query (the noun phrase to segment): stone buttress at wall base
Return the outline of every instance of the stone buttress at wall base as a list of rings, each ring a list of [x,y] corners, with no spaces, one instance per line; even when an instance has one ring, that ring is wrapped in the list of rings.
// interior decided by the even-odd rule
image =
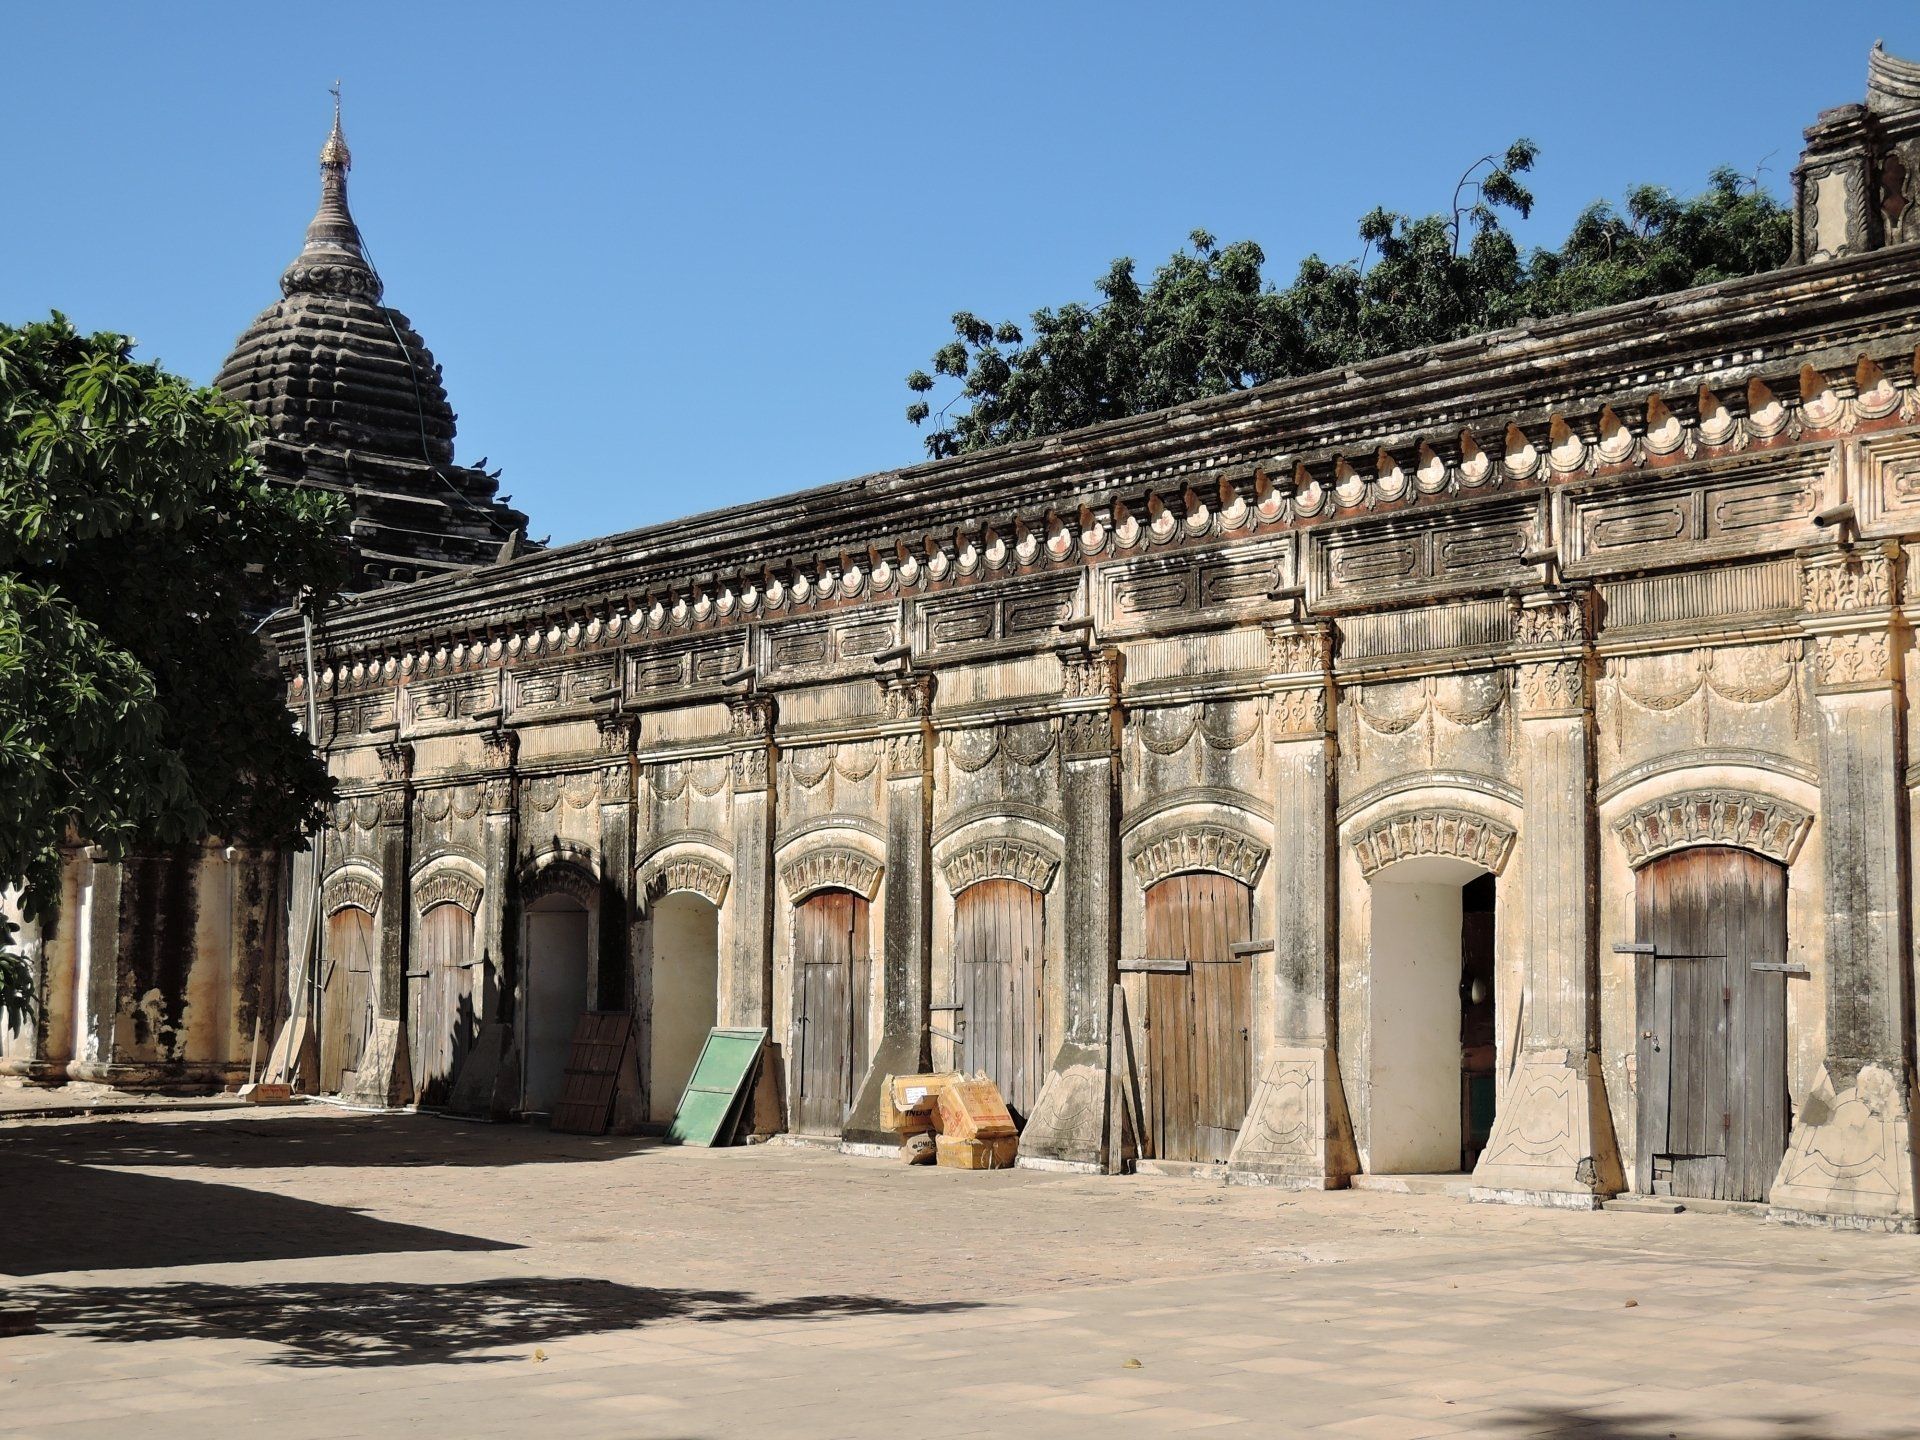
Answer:
[[[1598,1056],[1586,1051],[1541,1048],[1523,1051],[1502,1096],[1492,1135],[1472,1176],[1471,1197],[1478,1201],[1590,1209],[1625,1188]]]
[[[1339,1073],[1331,1052],[1323,1047],[1283,1047],[1273,1054],[1229,1157],[1228,1182],[1296,1189],[1332,1189],[1345,1187],[1359,1167]]]
[[[889,1153],[898,1149],[902,1137],[882,1127],[882,1105],[887,1078],[891,1075],[923,1073],[926,1069],[924,1036],[917,1033],[896,1032],[883,1036],[873,1062],[863,1080],[842,1132],[843,1142],[887,1147]]]
[[[1769,1194],[1770,1217],[1784,1221],[1824,1223],[1838,1227],[1912,1232],[1920,1228],[1916,1215],[1915,1169],[1910,1120],[1913,1098],[1903,1094],[1892,1072],[1882,1065],[1862,1065],[1852,1086],[1837,1091],[1827,1067],[1823,1066],[1795,1117],[1788,1149]]]
[[[1094,1170],[1100,1169],[1106,1123],[1108,1079],[1104,1046],[1067,1041],[1058,1053],[1020,1139],[1017,1164],[1030,1168]]]
[[[386,1109],[399,1108],[412,1103],[413,1093],[408,1041],[404,1022],[394,1019],[375,1019],[352,1086],[344,1089],[340,1098],[346,1103]]]
[[[519,1063],[511,1026],[497,1022],[483,1025],[454,1082],[447,1107],[450,1112],[475,1118],[497,1121],[509,1119],[518,1107],[519,1089]]]

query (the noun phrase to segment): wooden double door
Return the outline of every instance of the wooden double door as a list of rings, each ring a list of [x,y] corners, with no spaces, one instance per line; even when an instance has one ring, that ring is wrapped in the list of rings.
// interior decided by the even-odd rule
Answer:
[[[359,1068],[370,1025],[371,987],[376,945],[373,915],[356,906],[345,906],[327,917],[321,968],[321,994],[319,998],[319,1088],[322,1093],[337,1094],[350,1086]]]
[[[992,1079],[1020,1123],[1031,1113],[1046,1072],[1041,988],[1044,920],[1042,894],[1016,880],[1001,879],[976,882],[959,893],[955,902],[955,996],[962,1025],[961,1065],[966,1071],[982,1070]]]
[[[1227,1159],[1248,1109],[1251,1086],[1251,966],[1249,957],[1233,948],[1251,940],[1252,891],[1245,885],[1223,874],[1202,872],[1174,875],[1151,886],[1145,894],[1146,1048],[1146,1108],[1157,1158],[1211,1162]]]
[[[842,1132],[867,1060],[871,968],[868,931],[869,901],[846,890],[828,889],[809,895],[794,911],[795,1008],[792,1077],[794,1124],[800,1134],[837,1134]]]
[[[472,1045],[477,1028],[477,998],[474,992],[474,916],[457,903],[442,903],[426,911],[420,921],[418,950],[407,969],[407,1030],[415,1103],[442,1105],[449,1097],[453,1078]]]
[[[1730,847],[1699,847],[1677,852],[1644,865],[1637,876],[1636,939],[1653,950],[1637,955],[1638,1189],[1644,1193],[1748,1201],[1764,1201],[1786,1147],[1789,1115],[1786,1070],[1786,870],[1755,853]]]

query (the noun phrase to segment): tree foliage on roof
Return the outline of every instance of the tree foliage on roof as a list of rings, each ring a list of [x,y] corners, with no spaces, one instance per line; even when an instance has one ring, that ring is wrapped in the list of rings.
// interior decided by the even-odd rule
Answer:
[[[342,579],[342,511],[333,498],[267,483],[246,451],[252,432],[245,413],[213,392],[132,357],[132,341],[111,333],[80,335],[57,313],[49,321],[0,329],[0,885],[15,887],[27,918],[48,915],[58,896],[62,845],[77,839],[118,858],[133,846],[196,843],[211,835],[239,843],[289,843],[317,819],[332,783],[286,709],[280,682],[253,631],[256,616],[305,592],[317,603]],[[0,1014],[16,1024],[24,1012],[25,963],[8,949],[14,923],[0,913]]]
[[[934,458],[968,453],[1510,326],[1529,318],[1567,314],[1766,271],[1786,262],[1791,244],[1791,211],[1754,181],[1726,168],[1713,171],[1703,192],[1684,198],[1651,184],[1629,190],[1621,207],[1598,201],[1580,214],[1560,246],[1523,251],[1505,221],[1530,215],[1534,199],[1520,178],[1536,163],[1537,147],[1525,138],[1469,167],[1456,188],[1450,212],[1414,217],[1377,208],[1359,221],[1360,257],[1335,264],[1310,254],[1284,289],[1264,280],[1265,253],[1252,240],[1223,245],[1199,230],[1142,285],[1132,259],[1118,259],[1095,284],[1100,300],[1037,310],[1026,326],[988,322],[965,310],[953,316],[954,337],[906,381],[916,397],[906,410]],[[933,397],[943,382],[956,393],[936,412]]]

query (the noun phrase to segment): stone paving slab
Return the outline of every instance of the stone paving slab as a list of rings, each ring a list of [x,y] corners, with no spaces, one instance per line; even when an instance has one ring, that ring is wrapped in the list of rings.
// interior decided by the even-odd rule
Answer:
[[[1291,1194],[1182,1180],[916,1169],[792,1146],[709,1151],[406,1116],[251,1112],[241,1115],[119,1117],[0,1125],[0,1187],[19,1217],[0,1244],[0,1304],[39,1328],[0,1339],[0,1432],[10,1437],[205,1436],[269,1422],[275,1436],[737,1436],[1183,1435],[1753,1437],[1787,1440],[1920,1436],[1920,1239],[1776,1227],[1748,1217],[1524,1210],[1393,1192]]]

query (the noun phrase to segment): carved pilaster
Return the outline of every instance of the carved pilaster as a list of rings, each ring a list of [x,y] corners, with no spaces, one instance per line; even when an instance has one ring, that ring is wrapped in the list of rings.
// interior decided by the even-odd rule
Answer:
[[[1590,593],[1569,587],[1517,596],[1513,603],[1514,658],[1519,669],[1519,769],[1524,801],[1524,878],[1516,896],[1501,899],[1502,912],[1516,900],[1528,1002],[1511,1077],[1504,1088],[1489,1142],[1474,1171],[1474,1195],[1587,1208],[1624,1187],[1597,1051],[1598,1009],[1595,926],[1597,888],[1593,821],[1592,634]],[[1499,845],[1489,831],[1475,843]]]
[[[1328,626],[1287,623],[1266,626],[1270,665],[1268,728],[1274,751],[1272,800],[1278,861],[1258,881],[1274,891],[1275,946],[1254,961],[1272,970],[1273,1033],[1255,1037],[1255,1091],[1229,1160],[1229,1176],[1238,1181],[1302,1188],[1338,1188],[1359,1168],[1332,1039],[1337,929],[1333,768],[1334,744],[1330,731],[1334,634]]]
[[[733,795],[730,816],[735,875],[728,891],[722,932],[726,946],[723,962],[730,972],[721,992],[729,1008],[719,1023],[734,1026],[769,1026],[772,1020],[773,908],[771,873],[775,797],[770,785],[777,708],[771,697],[740,695],[729,698]]]
[[[1899,692],[1902,679],[1895,635],[1903,578],[1895,545],[1835,549],[1802,554],[1804,628],[1815,642],[1819,782],[1826,984],[1826,1054],[1811,1091],[1797,1106],[1788,1148],[1768,1198],[1779,1212],[1825,1216],[1849,1224],[1914,1229],[1916,1204],[1910,1124],[1914,1015],[1905,966],[1910,894],[1903,880],[1901,847],[1908,830],[1905,748]]]
[[[882,1034],[873,1061],[858,1090],[846,1124],[845,1138],[868,1143],[891,1143],[894,1137],[882,1126],[884,1081],[889,1074],[911,1073],[929,1061],[931,866],[926,758],[933,692],[933,676],[891,673],[880,677],[886,718],[895,728],[887,737],[888,765],[885,810],[888,861],[883,881],[885,908],[880,966]]]
[[[372,982],[373,1023],[355,1079],[345,1096],[355,1103],[386,1107],[408,1104],[414,1099],[408,1049],[405,974],[413,905],[409,884],[411,784],[414,756],[412,745],[391,741],[375,747],[381,772],[377,833],[382,899],[377,918],[380,929],[378,955]]]
[[[1058,652],[1063,678],[1061,726],[1065,836],[1064,876],[1056,883],[1064,910],[1066,1032],[1021,1139],[1020,1164],[1098,1169],[1105,1158],[1108,1086],[1107,1013],[1117,958],[1117,861],[1114,843],[1115,757],[1114,734],[1122,667],[1118,650],[1071,647]]]

